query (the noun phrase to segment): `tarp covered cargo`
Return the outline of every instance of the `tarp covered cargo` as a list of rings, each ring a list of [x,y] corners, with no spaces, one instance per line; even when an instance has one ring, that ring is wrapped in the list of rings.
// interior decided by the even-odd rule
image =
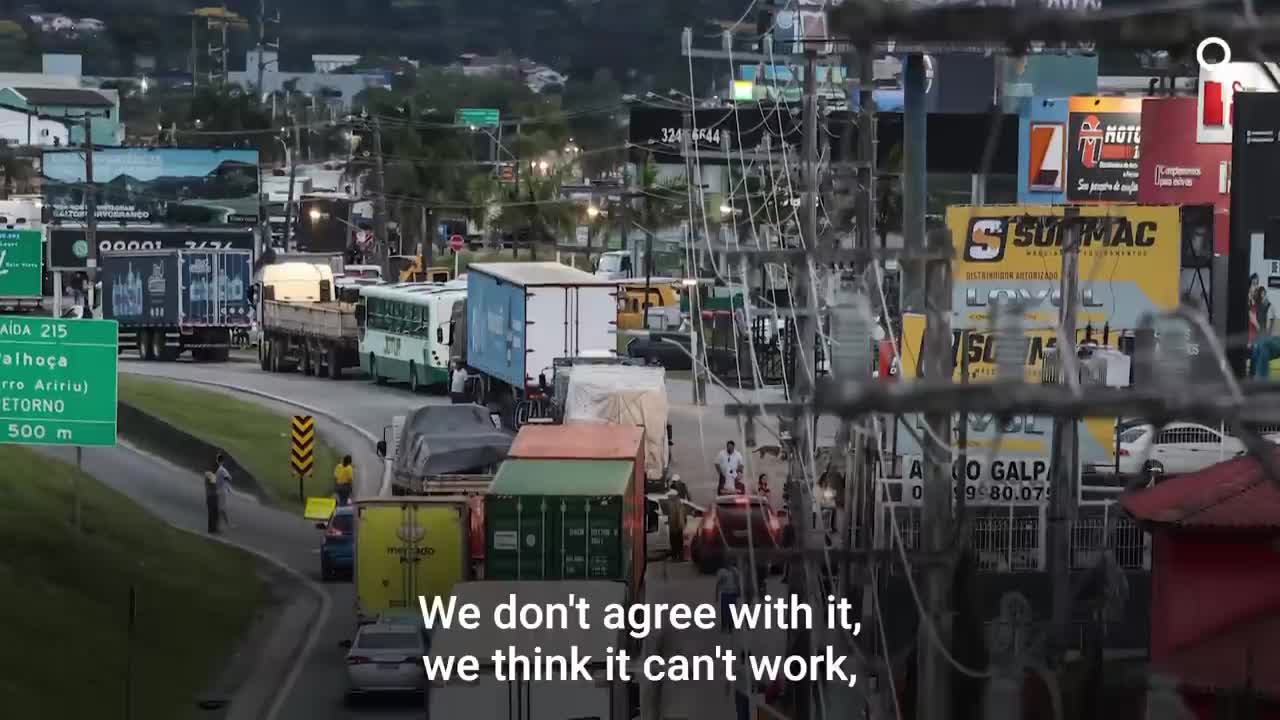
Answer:
[[[440,406],[425,406],[413,412],[406,420],[394,467],[397,478],[423,478],[431,476],[477,472],[499,463],[505,458],[513,439],[512,434],[495,426],[487,409],[476,405],[444,405]]]
[[[622,460],[643,460],[640,446],[644,443],[645,429],[636,425],[623,425],[607,422],[572,420],[559,425],[544,425],[532,424],[523,426],[517,434],[508,452],[510,458],[575,460],[579,459]]]
[[[563,407],[565,421],[602,421],[625,425],[635,425],[645,428],[644,470],[648,479],[655,480],[662,478],[668,465],[669,449],[666,429],[668,422],[668,402],[663,368],[622,365],[582,365],[569,368],[570,377]]]

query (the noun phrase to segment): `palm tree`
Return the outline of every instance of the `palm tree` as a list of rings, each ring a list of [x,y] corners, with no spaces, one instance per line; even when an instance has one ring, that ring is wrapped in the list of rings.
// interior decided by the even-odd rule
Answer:
[[[495,226],[513,235],[513,248],[517,248],[523,240],[528,243],[532,259],[536,260],[538,242],[553,242],[572,233],[579,219],[579,209],[577,203],[561,196],[562,172],[557,170],[544,175],[536,175],[530,172],[521,178],[514,198],[504,204],[495,219]]]
[[[637,164],[633,187],[639,195],[639,202],[632,205],[629,218],[626,213],[616,214],[612,218],[614,222],[633,223],[632,227],[637,227],[644,233],[644,265],[646,274],[653,274],[653,241],[655,232],[678,223],[688,218],[689,202],[688,183],[682,178],[660,179],[658,167],[649,157],[644,163]]]

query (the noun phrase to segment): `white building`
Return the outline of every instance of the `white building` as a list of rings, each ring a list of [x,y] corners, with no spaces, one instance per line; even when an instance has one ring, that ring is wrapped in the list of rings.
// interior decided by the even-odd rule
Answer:
[[[67,124],[53,119],[42,119],[31,113],[16,109],[0,106],[0,139],[11,145],[30,145],[48,147],[66,147],[69,143],[69,128]]]
[[[312,61],[314,68],[317,73],[331,73],[341,68],[353,65],[359,61],[360,55],[338,54],[312,54]]]

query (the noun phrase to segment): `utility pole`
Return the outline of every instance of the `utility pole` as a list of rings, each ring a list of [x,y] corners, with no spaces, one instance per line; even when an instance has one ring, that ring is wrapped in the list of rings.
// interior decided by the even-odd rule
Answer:
[[[264,78],[266,65],[265,52],[269,49],[279,49],[279,35],[274,43],[268,42],[266,28],[268,23],[280,23],[280,16],[278,11],[273,18],[268,18],[266,14],[266,0],[259,0],[257,51],[257,81],[256,86],[259,102],[263,102],[266,94],[264,84]]]
[[[387,219],[385,189],[385,171],[383,154],[382,133],[380,121],[375,115],[372,120],[373,126],[374,153],[376,165],[376,174],[377,188],[374,200],[375,225],[374,252],[376,263],[382,269],[383,277],[391,277],[389,246],[389,237],[387,231]]]
[[[92,131],[92,116],[87,113],[84,117],[85,180],[86,190],[86,239],[89,245],[87,281],[86,290],[90,312],[95,305],[96,270],[98,263],[98,245],[96,241],[97,220],[96,215],[96,189],[94,185],[93,156],[94,147]]]
[[[903,76],[904,98],[904,119],[902,190],[903,228],[904,247],[909,254],[921,253],[925,248],[926,170],[927,109],[925,105],[926,75],[924,57],[919,53],[907,56]],[[924,304],[925,285],[922,265],[910,262],[903,267],[902,284],[902,307],[904,312],[919,312]],[[946,344],[935,347],[949,347],[949,339]]]
[[[947,564],[931,566],[925,573],[924,596],[926,615],[920,622],[930,622],[937,633],[937,639],[923,627],[919,633],[916,716],[933,720],[948,720],[951,716],[950,667],[937,643],[950,644],[952,571]],[[953,520],[952,505],[953,486],[950,441],[952,412],[940,410],[925,414],[925,422],[929,431],[923,439],[924,481],[920,533],[924,553],[946,554],[951,548]],[[922,358],[925,380],[942,382],[952,380],[952,355],[946,349],[951,347],[950,311],[951,307],[951,269],[949,260],[929,260],[923,263],[926,295],[925,309],[927,316],[925,347],[935,349]],[[928,250],[950,250],[950,242],[943,231]]]
[[[796,368],[794,374],[794,398],[804,407],[791,427],[792,448],[787,485],[792,525],[797,528],[795,535],[798,550],[804,553],[810,546],[810,533],[813,528],[812,486],[808,478],[817,469],[808,465],[815,456],[813,432],[814,419],[808,405],[813,399],[816,363],[818,307],[812,303],[814,278],[809,263],[801,263],[794,268],[794,288],[791,302],[796,311]],[[803,190],[802,241],[807,254],[819,251],[817,212],[818,192],[818,117],[816,82],[816,50],[806,49],[802,111],[803,135]],[[812,717],[814,681],[795,683],[793,700],[796,718],[805,719]],[[790,592],[803,600],[808,601],[810,562],[806,554],[802,561],[793,565]],[[812,639],[809,630],[797,629],[795,642],[789,643],[793,653],[802,657],[810,654]]]
[[[1052,585],[1054,650],[1051,660],[1055,662],[1065,644],[1070,616],[1071,590],[1070,576],[1071,564],[1071,529],[1074,524],[1078,502],[1078,474],[1075,460],[1076,454],[1078,419],[1058,416],[1054,421],[1053,442],[1053,476],[1055,480],[1051,486],[1048,548],[1050,553],[1048,560]],[[1074,365],[1076,329],[1077,300],[1079,296],[1078,255],[1081,232],[1078,207],[1069,207],[1064,210],[1064,241],[1062,246],[1059,311],[1059,323],[1065,344],[1060,339],[1057,349],[1060,382],[1067,382],[1066,374]]]
[[[857,222],[858,247],[870,250],[875,232],[876,204],[875,168],[877,135],[877,114],[874,98],[874,56],[870,45],[864,45],[858,50],[859,62],[859,84],[858,145],[857,160],[859,164],[858,170],[859,200]]]
[[[296,125],[292,128],[293,136],[293,149],[289,154],[290,178],[285,211],[285,224],[283,244],[285,254],[293,251],[291,243],[293,239],[292,229],[295,221],[301,222],[300,212],[295,213],[294,209],[295,203],[295,196],[296,174],[299,151],[299,131]],[[294,116],[289,115],[291,122]]]
[[[700,264],[695,261],[698,256],[695,239],[697,235],[695,209],[697,192],[700,188],[700,178],[693,161],[692,135],[693,131],[693,114],[691,110],[683,112],[683,131],[681,139],[682,152],[686,168],[686,183],[689,191],[688,234],[685,240],[689,249],[687,255],[693,264],[689,271],[695,279],[699,276]],[[701,305],[702,289],[701,284],[695,284],[687,290],[690,294],[691,328],[691,346],[693,378],[692,387],[694,404],[699,405],[706,405],[706,376],[710,371],[705,365],[707,354],[704,347],[705,337],[701,331],[703,326]]]

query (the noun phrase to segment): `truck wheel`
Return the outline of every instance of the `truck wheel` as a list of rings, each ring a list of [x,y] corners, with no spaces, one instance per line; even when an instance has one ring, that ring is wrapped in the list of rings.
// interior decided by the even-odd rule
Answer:
[[[163,331],[153,331],[151,334],[151,354],[154,360],[167,360],[167,356],[166,340]]]
[[[209,358],[209,351],[201,348],[191,350],[192,360],[199,363],[208,362]]]
[[[418,393],[420,389],[416,365],[414,361],[411,360],[409,364],[409,385],[411,393]]]
[[[312,376],[315,372],[313,364],[314,360],[313,350],[311,346],[307,344],[302,344],[300,351],[300,370],[304,376]]]
[[[138,355],[141,360],[153,360],[152,350],[150,336],[151,332],[147,330],[143,330],[138,332],[136,339]]]
[[[209,360],[213,362],[225,362],[229,360],[230,348],[216,348],[209,351]]]
[[[281,349],[277,341],[272,341],[269,351],[271,372],[278,373],[282,371],[282,366]]]
[[[261,370],[268,371],[269,369],[268,342],[264,339],[260,339],[258,343],[257,352]]]
[[[339,359],[339,351],[337,347],[329,347],[327,354],[327,366],[329,379],[338,380],[342,378],[342,368]]]

